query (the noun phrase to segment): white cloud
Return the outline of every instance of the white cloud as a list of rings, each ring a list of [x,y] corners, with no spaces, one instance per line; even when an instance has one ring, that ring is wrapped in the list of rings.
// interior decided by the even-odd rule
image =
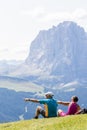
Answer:
[[[44,17],[39,18],[38,21],[38,22],[42,24],[50,26],[49,25],[53,26],[51,25],[57,25],[61,22],[66,21],[70,20],[68,21],[73,21],[80,25],[84,27],[85,30],[87,30],[87,23],[86,25],[87,21],[87,12],[83,9],[78,9],[73,12],[60,12],[50,13],[46,14],[46,13],[42,16]]]
[[[39,26],[44,29],[44,27],[48,28],[53,25],[56,25],[63,21],[67,20],[72,21],[74,21],[80,24],[81,25],[82,23],[82,25],[86,30],[87,28],[86,29],[87,18],[87,11],[83,9],[79,8],[75,10],[70,12],[71,11],[58,11],[54,12],[50,11],[52,12],[48,12],[44,9],[46,8],[40,7],[36,7],[38,8],[34,8],[33,10],[25,10],[21,11],[21,15],[26,16],[29,18],[29,17],[33,20],[35,20],[34,23],[36,22],[40,24]],[[84,22],[85,20],[86,22]]]
[[[8,60],[12,59],[15,60],[13,59],[20,60],[25,60],[27,57],[29,53],[29,47],[28,43],[23,44],[25,43],[16,43],[14,44],[8,44],[8,46],[3,45],[2,47],[1,45],[0,52],[0,60],[7,59]]]
[[[44,18],[39,19],[42,23],[42,21],[45,22],[50,22],[48,21],[52,22],[50,21],[63,20],[76,20],[84,18],[82,17],[87,17],[87,12],[85,10],[81,9],[77,9],[76,11],[72,12],[58,12],[50,13],[46,14],[46,12],[43,17]]]
[[[38,7],[36,8],[35,8],[31,10],[23,10],[19,13],[22,15],[26,15],[27,16],[28,14],[29,17],[33,17],[33,18],[42,16],[45,12],[44,8]]]
[[[87,16],[87,12],[83,9],[79,9],[75,10],[72,14],[73,14],[73,17],[77,18],[81,18],[85,16]]]

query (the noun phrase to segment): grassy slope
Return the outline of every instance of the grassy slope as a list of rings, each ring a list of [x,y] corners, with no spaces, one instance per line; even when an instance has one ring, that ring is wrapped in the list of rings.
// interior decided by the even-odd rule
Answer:
[[[39,119],[37,120],[35,119],[23,121],[21,121],[9,123],[0,124],[0,130],[87,130],[87,114],[83,115],[70,116],[57,118]]]

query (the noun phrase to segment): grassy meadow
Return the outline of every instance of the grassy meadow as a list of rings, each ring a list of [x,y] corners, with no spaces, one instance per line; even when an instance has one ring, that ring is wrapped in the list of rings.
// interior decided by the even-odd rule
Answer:
[[[49,118],[43,119],[45,118],[37,119],[27,120],[15,122],[6,123],[0,124],[0,130],[87,130],[87,114],[83,114],[85,115],[79,115],[69,116],[63,117]]]

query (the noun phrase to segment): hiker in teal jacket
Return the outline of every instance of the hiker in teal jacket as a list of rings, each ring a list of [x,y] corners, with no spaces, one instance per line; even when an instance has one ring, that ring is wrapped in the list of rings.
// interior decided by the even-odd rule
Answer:
[[[58,101],[53,98],[54,94],[51,92],[47,92],[46,94],[45,92],[46,99],[40,99],[40,100],[29,98],[25,98],[25,101],[29,101],[37,103],[44,104],[44,109],[40,106],[38,106],[36,110],[35,117],[33,118],[37,119],[38,118],[40,114],[44,117],[46,118],[51,117],[56,117],[57,115],[57,111]]]

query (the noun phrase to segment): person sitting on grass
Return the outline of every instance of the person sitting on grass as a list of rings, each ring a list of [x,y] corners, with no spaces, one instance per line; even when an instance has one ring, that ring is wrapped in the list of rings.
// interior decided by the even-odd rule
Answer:
[[[58,104],[62,104],[63,105],[68,106],[68,108],[67,112],[62,111],[64,110],[59,109],[58,112],[58,116],[63,117],[63,116],[72,115],[76,114],[81,108],[80,107],[77,103],[78,101],[78,97],[77,96],[73,96],[72,95],[71,100],[72,101],[68,102],[59,101]]]
[[[40,106],[38,106],[36,110],[35,117],[33,118],[38,119],[39,115],[41,114],[44,118],[53,117],[57,117],[57,108],[58,104],[57,100],[56,100],[52,97],[55,95],[51,92],[47,92],[46,94],[45,92],[45,97],[47,98],[43,99],[40,99],[40,100],[29,98],[25,98],[25,101],[29,101],[37,103],[44,104],[44,109]]]

